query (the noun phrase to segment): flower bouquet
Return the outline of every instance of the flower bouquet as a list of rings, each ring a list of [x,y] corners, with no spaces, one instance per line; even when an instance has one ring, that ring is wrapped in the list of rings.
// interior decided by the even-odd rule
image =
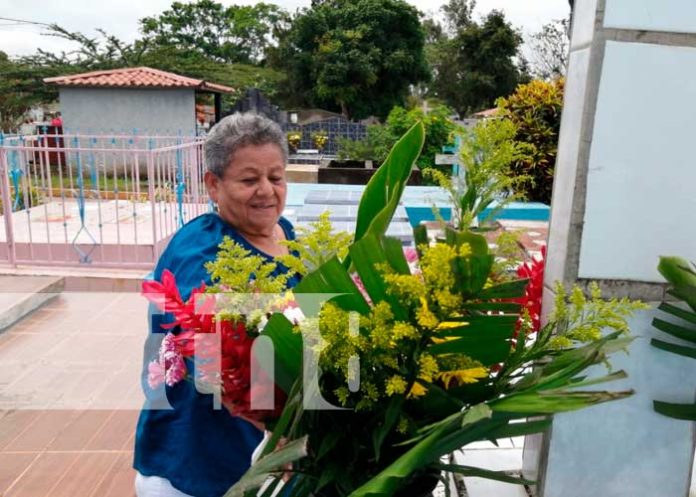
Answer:
[[[319,130],[319,131],[312,133],[311,138],[313,143],[318,150],[322,152],[327,143],[329,138],[327,133],[323,130]]]
[[[287,139],[289,148],[294,152],[298,151],[302,138],[302,132],[298,130],[292,130],[287,132]]]
[[[430,245],[422,230],[415,230],[417,259],[408,261],[400,242],[384,235],[424,142],[423,125],[417,124],[400,139],[364,191],[352,240],[336,243],[323,224],[292,252],[301,260],[285,264],[304,275],[290,297],[280,294],[260,302],[261,296],[282,291],[285,276],[271,277],[276,266],[245,255],[228,241],[222,244],[219,258],[209,266],[215,286],[195,292],[197,303],[181,301],[169,276],[147,288],[175,316],[183,331],[170,339],[177,353],[203,360],[203,374],[220,387],[221,400],[233,414],[264,423],[271,434],[258,459],[226,496],[271,495],[286,484],[283,495],[318,496],[416,495],[429,493],[445,471],[515,483],[533,483],[504,473],[460,465],[442,459],[471,442],[540,433],[551,425],[551,415],[625,397],[632,393],[583,389],[626,376],[620,370],[588,379],[586,369],[607,362],[608,355],[627,346],[625,318],[639,305],[627,300],[604,302],[596,288],[588,298],[575,288],[568,297],[561,287],[556,289],[556,308],[549,322],[538,329],[539,268],[528,268],[536,286],[530,290],[528,279],[498,279],[493,271],[495,257],[482,235],[447,227],[444,239]],[[177,360],[167,359],[167,345],[153,372],[181,378]],[[200,338],[218,337],[221,351],[218,363]],[[255,354],[258,343],[270,345],[271,354]],[[240,312],[240,288],[248,293]],[[291,482],[282,482],[290,463]]]

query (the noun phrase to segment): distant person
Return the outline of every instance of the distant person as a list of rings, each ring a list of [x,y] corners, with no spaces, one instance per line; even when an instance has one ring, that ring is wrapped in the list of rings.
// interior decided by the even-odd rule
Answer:
[[[24,136],[30,136],[34,134],[35,132],[35,127],[30,118],[25,118],[19,129],[20,134]]]
[[[62,127],[63,125],[62,116],[60,112],[56,112],[53,118],[50,123],[51,126]]]

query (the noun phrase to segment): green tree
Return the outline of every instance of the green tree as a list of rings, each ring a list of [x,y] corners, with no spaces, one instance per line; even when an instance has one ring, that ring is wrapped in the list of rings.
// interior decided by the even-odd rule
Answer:
[[[340,111],[348,117],[361,118],[371,115],[385,117],[394,106],[403,104],[411,85],[428,79],[429,75],[424,53],[424,34],[420,25],[418,11],[403,0],[326,0],[322,2],[314,2],[312,8],[302,10],[295,18],[291,27],[281,39],[279,48],[272,60],[273,65],[287,72],[291,84],[288,88],[289,99],[298,105],[309,104]]]
[[[233,64],[220,62],[204,55],[198,51],[167,45],[152,44],[146,40],[140,40],[127,44],[99,29],[99,36],[90,37],[78,32],[72,32],[53,24],[50,28],[50,34],[74,42],[76,48],[68,54],[64,53],[57,54],[40,50],[35,54],[14,60],[0,56],[0,126],[6,128],[13,127],[25,112],[34,105],[54,101],[58,96],[57,87],[43,83],[44,78],[90,71],[126,67],[147,66],[191,77],[199,78],[229,86],[235,90],[233,95],[223,95],[223,105],[230,105],[250,87],[258,88],[272,98],[277,94],[277,90],[285,84],[283,74],[269,68],[246,64]]]
[[[480,21],[474,21],[471,14],[476,2],[469,0],[451,0],[442,9],[447,15],[447,36],[431,44],[428,50],[429,61],[433,69],[433,81],[429,88],[430,95],[441,99],[462,115],[492,107],[497,98],[510,94],[520,82],[525,81],[525,71],[515,62],[523,41],[521,34],[511,26],[502,12],[493,10]]]
[[[553,21],[542,26],[541,30],[531,35],[527,40],[529,55],[530,69],[535,78],[547,80],[554,79],[565,76],[568,62],[569,48],[569,19],[561,19]]]
[[[246,6],[233,5],[226,7],[213,0],[199,0],[194,3],[173,2],[170,8],[157,16],[147,17],[139,20],[144,39],[149,44],[196,51],[209,58],[230,63],[259,63],[264,59],[267,48],[274,42],[274,36],[289,20],[289,14],[276,5],[264,3]]]

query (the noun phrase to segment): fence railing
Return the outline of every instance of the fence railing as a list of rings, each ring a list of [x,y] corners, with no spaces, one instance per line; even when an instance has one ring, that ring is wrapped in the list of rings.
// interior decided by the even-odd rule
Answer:
[[[104,267],[150,268],[173,233],[186,222],[210,209],[203,182],[202,138],[179,136],[134,136],[124,135],[104,136],[43,134],[30,136],[0,136],[0,222],[0,261],[15,265],[88,265]]]

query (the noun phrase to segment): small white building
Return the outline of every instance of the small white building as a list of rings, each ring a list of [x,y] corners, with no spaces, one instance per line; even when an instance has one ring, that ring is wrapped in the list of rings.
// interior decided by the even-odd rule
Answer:
[[[233,92],[232,88],[147,67],[138,67],[92,72],[43,79],[45,83],[57,85],[59,89],[60,109],[62,114],[64,133],[99,134],[173,134],[192,135],[196,133],[196,94],[205,93],[214,95],[216,122],[221,116],[221,94]]]

